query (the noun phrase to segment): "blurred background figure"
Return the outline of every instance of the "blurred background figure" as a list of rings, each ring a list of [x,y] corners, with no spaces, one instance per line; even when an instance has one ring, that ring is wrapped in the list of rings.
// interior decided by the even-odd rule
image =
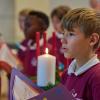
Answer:
[[[64,15],[68,13],[69,10],[71,10],[71,8],[67,6],[65,6],[61,5],[63,6],[58,6],[58,7],[52,10],[51,15],[51,19],[53,27],[55,32],[57,33],[59,33],[55,35],[58,36],[58,38],[63,32],[63,30],[61,26],[61,21]],[[59,34],[59,36],[57,35]]]
[[[90,6],[94,9],[98,11],[100,11],[100,0],[90,0]]]
[[[49,20],[48,16],[44,13],[39,11],[30,11],[24,21],[24,26],[25,24],[24,31],[25,39],[22,41],[20,45],[21,45],[21,47],[18,52],[18,56],[21,61],[22,61],[24,68],[23,73],[29,77],[36,76],[37,68],[37,63],[36,48],[36,32],[40,32],[40,45],[42,50],[43,42],[42,40],[43,32],[45,32],[49,26]]]
[[[23,9],[19,12],[18,19],[19,27],[21,31],[24,36],[25,39],[24,29],[25,31],[25,19],[29,12],[33,10],[26,8],[28,9]],[[20,49],[21,47],[19,43],[17,42],[15,45],[15,47],[16,49]],[[19,34],[21,34],[20,32]]]
[[[26,9],[22,9],[19,13],[18,15],[18,19],[17,19],[20,31],[20,34],[19,32],[17,37],[16,35],[16,39],[18,37],[24,37],[22,39],[26,38],[25,37],[24,32],[25,25],[24,27],[24,21],[29,12],[33,10],[27,8]],[[19,41],[18,39],[16,42],[12,44],[8,44],[8,45],[12,50],[13,53],[17,54],[18,49],[20,48]]]
[[[25,26],[24,25],[24,21],[26,17],[31,10],[32,9],[24,9],[20,11],[19,14],[18,20],[19,22],[19,26],[22,32],[24,32]]]
[[[19,70],[23,70],[21,69],[23,68],[21,63],[18,58],[15,54],[13,54],[12,50],[9,48],[2,35],[1,33],[0,35],[0,93],[2,96],[6,96],[8,92],[9,85],[10,75],[13,67],[14,68],[15,68]]]
[[[61,38],[63,37],[63,29],[61,25],[61,21],[65,14],[66,14],[72,9],[68,6],[62,5],[63,6],[59,6],[52,10],[51,15],[51,19],[54,30],[56,37],[56,52],[55,56],[56,54],[57,64],[57,68],[62,70],[66,68],[68,63],[65,58],[62,50]],[[49,37],[48,43],[52,45],[53,45],[53,37],[51,37],[50,39]],[[53,53],[52,49],[53,50],[52,48],[51,48],[51,53]]]

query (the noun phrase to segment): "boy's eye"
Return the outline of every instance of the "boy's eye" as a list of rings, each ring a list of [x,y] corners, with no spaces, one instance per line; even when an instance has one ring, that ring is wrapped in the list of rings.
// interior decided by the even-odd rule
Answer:
[[[64,35],[64,32],[62,32],[62,35]]]
[[[68,36],[73,36],[75,34],[71,32],[66,35]]]

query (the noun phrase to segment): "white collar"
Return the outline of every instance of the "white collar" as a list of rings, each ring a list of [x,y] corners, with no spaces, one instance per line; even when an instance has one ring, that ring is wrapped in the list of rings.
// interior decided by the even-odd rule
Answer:
[[[32,40],[29,40],[27,44],[31,51],[32,50],[36,50],[36,43],[35,43],[32,45],[31,46]],[[40,48],[43,44],[43,39],[42,39],[38,42],[40,43]]]
[[[30,40],[27,42],[27,46],[28,46],[30,50],[36,50],[36,43],[34,43],[31,47],[32,40]],[[26,51],[27,49],[27,48],[19,43],[16,43],[16,44],[22,51]],[[43,39],[42,39],[38,42],[40,42],[40,46],[44,45],[43,44]]]
[[[63,37],[63,34],[58,32],[56,32],[56,36],[60,39],[64,38]]]
[[[88,70],[95,65],[100,62],[98,58],[97,59],[97,55],[93,57],[86,63],[78,69],[75,71],[76,65],[76,60],[73,60],[71,64],[69,66],[68,71],[68,75],[71,75],[72,73],[76,75],[77,76],[82,74]]]

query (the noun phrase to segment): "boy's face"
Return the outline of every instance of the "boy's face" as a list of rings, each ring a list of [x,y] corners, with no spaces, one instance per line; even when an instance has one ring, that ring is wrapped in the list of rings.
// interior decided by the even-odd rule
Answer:
[[[25,25],[26,29],[25,30],[25,34],[26,38],[35,40],[36,36],[36,32],[41,32],[41,28],[40,24],[38,20],[38,18],[34,17],[31,16],[26,22]]]
[[[64,51],[64,56],[68,58],[78,58],[82,57],[86,55],[90,52],[90,39],[85,37],[84,34],[85,33],[83,33],[78,29],[80,28],[74,28],[73,30],[75,31],[71,32],[66,30],[64,30],[64,38],[62,40],[62,47]]]
[[[52,23],[55,31],[58,32],[62,33],[61,24],[61,22],[57,16],[53,16],[52,19]]]

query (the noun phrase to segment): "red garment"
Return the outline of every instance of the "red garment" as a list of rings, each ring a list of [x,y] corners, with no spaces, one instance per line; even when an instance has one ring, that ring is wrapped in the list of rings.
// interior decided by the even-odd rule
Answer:
[[[82,74],[78,76],[76,76],[73,74],[69,75],[67,74],[67,70],[63,73],[62,78],[62,82],[65,86],[72,94],[76,99],[77,97],[77,100],[100,100],[100,63],[99,63],[95,65],[88,70]]]

